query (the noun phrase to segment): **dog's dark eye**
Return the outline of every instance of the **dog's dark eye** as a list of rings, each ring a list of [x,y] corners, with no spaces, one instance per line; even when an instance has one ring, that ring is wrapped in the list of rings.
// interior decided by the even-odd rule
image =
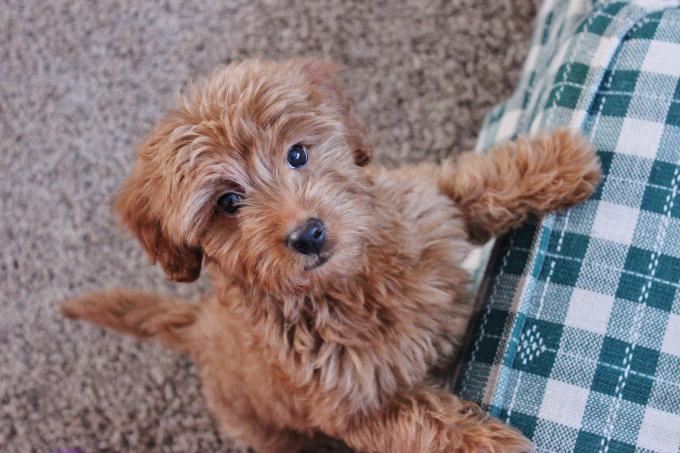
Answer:
[[[231,192],[223,195],[219,198],[217,203],[220,209],[229,214],[235,214],[241,206],[243,197],[240,194]]]
[[[300,144],[294,144],[288,151],[287,160],[290,167],[295,168],[299,168],[303,166],[307,163],[308,157],[306,147]]]

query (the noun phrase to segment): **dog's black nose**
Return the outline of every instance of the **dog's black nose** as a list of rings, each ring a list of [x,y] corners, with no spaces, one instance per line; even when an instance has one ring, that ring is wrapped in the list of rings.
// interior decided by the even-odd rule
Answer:
[[[324,224],[321,220],[314,218],[310,218],[301,226],[292,231],[286,238],[286,243],[294,250],[299,253],[307,255],[314,254],[318,254],[325,242],[326,236]]]

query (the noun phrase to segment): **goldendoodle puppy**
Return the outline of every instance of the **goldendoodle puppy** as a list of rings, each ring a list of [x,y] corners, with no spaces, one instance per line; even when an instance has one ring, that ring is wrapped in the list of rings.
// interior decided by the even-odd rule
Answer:
[[[337,437],[358,450],[370,452],[523,451],[530,447],[522,434],[493,419],[472,403],[461,401],[445,389],[442,370],[450,370],[462,343],[472,309],[468,275],[460,266],[472,246],[519,225],[527,218],[570,207],[588,198],[600,177],[598,160],[586,141],[565,130],[504,144],[484,155],[465,154],[439,165],[425,164],[392,170],[368,165],[372,152],[363,126],[336,77],[337,66],[317,60],[295,60],[287,62],[246,61],[218,70],[209,79],[192,87],[177,109],[160,121],[140,149],[135,169],[117,197],[116,210],[147,251],[175,281],[194,281],[203,267],[211,274],[216,293],[199,304],[128,290],[116,290],[87,295],[62,305],[63,313],[142,338],[151,338],[191,355],[201,368],[205,396],[226,435],[263,452],[290,452],[300,448],[318,432]]]

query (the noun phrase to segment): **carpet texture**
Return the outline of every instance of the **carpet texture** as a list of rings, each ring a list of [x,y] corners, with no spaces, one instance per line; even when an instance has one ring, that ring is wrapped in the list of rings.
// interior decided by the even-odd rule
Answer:
[[[5,451],[48,452],[71,446],[85,451],[176,452],[239,451],[226,439],[221,440],[203,402],[195,368],[186,358],[86,325],[61,320],[55,303],[85,291],[106,287],[125,286],[195,297],[209,288],[205,279],[191,286],[167,284],[159,267],[151,267],[134,239],[120,231],[110,211],[111,197],[131,167],[135,145],[172,103],[175,88],[223,63],[251,56],[278,58],[305,55],[326,56],[348,66],[344,77],[370,130],[377,162],[388,164],[438,158],[472,146],[484,112],[510,93],[525,53],[537,0],[254,1],[250,0],[215,1],[181,0],[158,1],[4,0],[0,15],[0,443]]]

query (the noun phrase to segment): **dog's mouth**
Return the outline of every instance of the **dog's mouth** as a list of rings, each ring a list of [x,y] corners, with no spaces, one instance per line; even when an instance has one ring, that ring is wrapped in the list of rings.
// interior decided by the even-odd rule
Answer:
[[[320,267],[326,263],[332,256],[332,252],[328,252],[328,253],[316,255],[315,258],[316,258],[314,262],[310,264],[305,266],[304,269],[306,271],[310,271]]]

